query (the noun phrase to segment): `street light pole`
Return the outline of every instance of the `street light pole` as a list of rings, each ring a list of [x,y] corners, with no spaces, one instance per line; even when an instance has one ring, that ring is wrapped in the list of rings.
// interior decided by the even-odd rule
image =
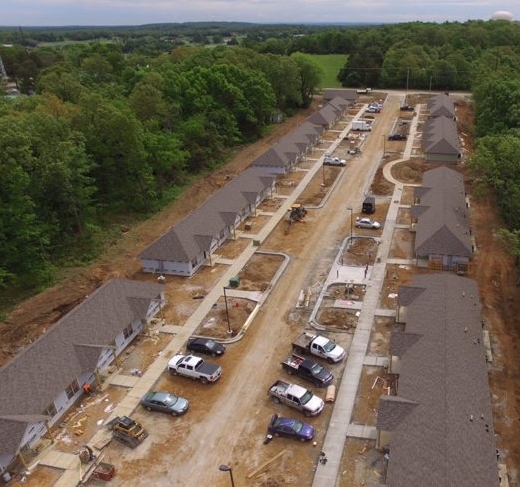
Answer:
[[[219,470],[225,472],[229,472],[230,476],[231,483],[231,487],[235,487],[234,480],[232,472],[232,468],[230,466],[223,464],[219,466]]]
[[[350,235],[352,239],[353,231],[353,209],[350,207],[348,207],[347,210],[350,211]]]
[[[233,332],[231,326],[229,312],[227,299],[226,290],[227,289],[225,285],[223,288],[224,294],[225,306],[228,329],[227,332],[230,336]]]

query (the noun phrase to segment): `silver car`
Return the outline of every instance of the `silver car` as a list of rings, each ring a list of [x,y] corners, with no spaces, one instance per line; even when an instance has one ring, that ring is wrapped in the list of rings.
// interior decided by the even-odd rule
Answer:
[[[368,218],[362,218],[357,220],[355,226],[360,228],[375,229],[379,229],[380,227],[380,223],[376,221],[372,220]]]
[[[141,400],[141,405],[149,411],[158,411],[177,416],[184,414],[189,409],[189,404],[188,400],[170,393],[158,391],[156,392],[148,392]]]

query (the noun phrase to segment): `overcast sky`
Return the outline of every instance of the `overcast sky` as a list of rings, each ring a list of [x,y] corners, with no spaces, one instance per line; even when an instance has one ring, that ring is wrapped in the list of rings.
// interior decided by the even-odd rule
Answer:
[[[511,12],[515,18],[520,17],[520,0],[509,0],[504,2],[477,0],[0,0],[0,26],[49,26],[72,25],[139,25],[153,23],[170,23],[200,21],[239,21],[259,23],[333,23],[356,22],[387,23],[417,21],[425,22],[464,21],[471,19],[489,20],[494,12],[504,10]]]

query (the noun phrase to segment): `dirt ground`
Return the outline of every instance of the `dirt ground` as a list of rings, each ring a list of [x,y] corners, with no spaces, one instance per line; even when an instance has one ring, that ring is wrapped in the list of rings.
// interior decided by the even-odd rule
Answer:
[[[292,258],[285,278],[269,298],[246,337],[228,349],[224,358],[226,371],[241,366],[244,373],[222,378],[218,384],[206,386],[181,378],[161,377],[156,389],[170,390],[190,399],[191,409],[184,418],[172,418],[142,411],[136,412],[137,419],[154,427],[149,440],[131,453],[120,445],[110,446],[106,460],[117,462],[120,468],[111,485],[186,485],[186,478],[196,477],[200,485],[224,486],[229,484],[227,475],[211,464],[207,473],[199,473],[208,465],[194,458],[203,451],[213,458],[215,451],[232,466],[237,484],[255,487],[277,487],[290,484],[309,485],[319,457],[319,449],[281,439],[262,445],[267,417],[274,409],[264,394],[279,366],[271,357],[283,357],[288,350],[286,345],[306,321],[306,311],[294,308],[300,288],[312,288],[321,282],[339,247],[341,235],[348,235],[351,222],[359,213],[328,214],[327,222],[312,207],[318,205],[333,183],[344,175],[341,169],[328,167],[314,179],[302,196],[302,202],[310,209],[304,223],[294,224],[287,234],[285,222],[280,222],[264,244],[262,249],[281,250]],[[88,268],[80,269],[68,280],[18,306],[0,326],[0,363],[6,361],[107,279],[114,277],[126,277],[154,281],[154,277],[141,273],[137,256],[140,251],[220,187],[229,175],[237,174],[281,137],[299,125],[320,104],[318,99],[310,109],[280,126],[264,140],[243,150],[224,167],[198,182],[156,217],[132,229],[97,262]],[[517,432],[520,415],[520,365],[516,359],[520,336],[517,317],[520,311],[519,289],[513,260],[505,251],[496,234],[500,224],[492,197],[471,197],[470,217],[477,243],[477,252],[468,274],[479,283],[483,312],[491,338],[494,357],[490,372],[498,447],[508,468],[511,486],[519,487],[520,443]],[[203,269],[190,279],[172,276],[167,279],[168,305],[162,317],[169,323],[182,324],[225,271],[225,266],[217,264]],[[370,441],[350,439],[346,442],[341,478],[336,487],[354,487],[384,477],[385,459]],[[69,451],[76,450],[86,436],[76,436],[77,423],[85,416],[81,428],[95,430],[98,425],[94,418],[106,415],[125,391],[111,387],[106,396],[100,393],[75,409],[60,428],[60,446]],[[377,399],[392,384],[381,367],[365,367],[353,417],[354,422],[375,424]],[[160,333],[141,338],[127,354],[122,369],[130,375],[134,369],[145,370],[154,356],[161,354],[168,338]],[[280,263],[280,258],[256,255],[240,275],[241,289],[264,291]],[[418,269],[410,266],[388,266],[380,300],[380,308],[395,309],[398,287],[409,282]],[[358,238],[343,256],[345,265],[363,265],[376,256],[377,242],[371,238]],[[261,384],[262,393],[251,390],[247,399],[258,406],[239,419],[222,398],[231,397],[234,390],[247,391],[250,379]],[[346,329],[338,335],[338,343],[348,345],[355,319],[344,310],[323,308],[320,319],[336,326],[339,321]],[[224,300],[219,300],[201,325],[219,337],[226,336],[227,319]],[[369,353],[382,355],[394,324],[386,318],[376,318]],[[394,167],[393,176],[407,183],[420,183],[422,173],[431,167],[417,159]],[[228,310],[233,330],[248,317],[252,305],[247,299],[229,298]],[[409,232],[401,231],[392,240],[392,257],[408,258],[413,241]],[[380,167],[367,189],[373,194],[384,199],[392,194],[393,186],[383,179]],[[327,406],[321,416],[311,420],[317,429],[317,443],[322,442],[332,409]],[[347,171],[361,193],[364,182],[357,157],[349,159]],[[228,243],[216,252],[221,256],[231,259],[241,251],[241,239]],[[227,424],[227,437],[211,438],[212,429],[201,418],[212,417],[212,424]],[[279,192],[288,195],[304,173],[296,172],[285,178]],[[53,472],[40,467],[33,475],[31,485],[47,485]],[[473,115],[467,105],[459,105],[458,122],[466,125]],[[374,219],[384,222],[388,203],[379,204]],[[262,211],[273,211],[282,201],[274,199],[264,203]],[[473,195],[471,178],[463,165],[467,194]],[[343,196],[335,195],[330,204],[348,206]],[[411,204],[412,191],[405,189],[401,204]],[[253,220],[253,232],[267,221],[265,216]],[[379,232],[359,230],[360,234],[377,237]],[[261,469],[264,462],[272,462],[273,468]],[[246,357],[253,360],[252,349],[257,362],[247,365]],[[385,163],[399,156],[388,153]],[[406,224],[406,213],[400,213],[399,220]],[[276,408],[277,413],[287,413],[286,409]],[[286,341],[278,346],[281,335]],[[408,99],[411,105],[419,100]]]

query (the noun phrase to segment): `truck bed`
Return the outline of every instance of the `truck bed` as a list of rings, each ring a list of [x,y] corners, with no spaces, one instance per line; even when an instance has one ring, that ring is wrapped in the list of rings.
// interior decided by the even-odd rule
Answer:
[[[269,389],[269,393],[277,395],[285,395],[286,392],[290,385],[289,383],[279,380],[278,379]]]
[[[304,358],[294,354],[285,359],[282,363],[284,365],[290,367],[294,369],[297,369],[301,363],[305,360]]]
[[[307,333],[303,333],[305,334],[302,334],[293,341],[291,345],[299,347],[306,349],[308,348],[311,342],[314,337],[314,335]]]
[[[216,364],[210,363],[204,361],[201,365],[201,366],[196,369],[197,372],[204,375],[210,376],[214,374],[219,370],[220,366]]]

